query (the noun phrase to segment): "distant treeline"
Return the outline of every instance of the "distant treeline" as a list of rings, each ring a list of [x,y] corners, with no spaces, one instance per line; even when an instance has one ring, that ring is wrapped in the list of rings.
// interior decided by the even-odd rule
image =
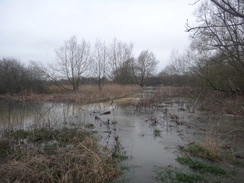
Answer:
[[[44,72],[39,68],[34,65],[30,64],[26,66],[16,59],[14,58],[2,58],[0,61],[0,94],[18,94],[41,93],[49,93],[49,87],[53,85],[61,85],[65,86],[70,85],[69,81],[66,79],[62,79],[50,80],[50,77],[48,77],[48,73]],[[161,75],[157,75],[155,76],[150,76],[145,82],[145,86],[167,85],[178,86],[186,85],[187,83],[177,77],[175,78],[171,76],[165,77]],[[81,77],[80,82],[81,85],[98,85],[99,81],[98,77]],[[129,84],[137,84],[132,78],[128,78],[128,82],[124,82],[120,83],[120,80],[113,79],[115,80],[108,79],[104,77],[102,79],[104,83]]]
[[[44,75],[37,69],[33,67],[29,66],[27,67],[20,63],[20,62],[13,58],[4,58],[0,60],[0,94],[13,94],[31,92],[37,92],[39,93],[46,92],[47,82],[45,79]]]

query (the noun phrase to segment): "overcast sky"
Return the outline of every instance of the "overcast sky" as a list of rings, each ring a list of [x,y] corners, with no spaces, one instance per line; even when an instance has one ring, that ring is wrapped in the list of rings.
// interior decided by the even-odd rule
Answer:
[[[193,13],[197,6],[190,5],[195,0],[0,0],[0,58],[5,57],[12,57],[16,58],[22,62],[27,63],[31,60],[46,63],[52,63],[55,59],[55,50],[63,45],[65,40],[68,40],[72,35],[76,36],[79,40],[84,39],[93,43],[97,38],[104,40],[108,43],[115,37],[121,41],[134,44],[134,52],[136,57],[143,50],[147,49],[153,52],[160,63],[157,70],[159,71],[169,63],[169,58],[172,50],[184,50],[189,44],[189,34],[185,32],[185,24],[188,19],[193,21]]]

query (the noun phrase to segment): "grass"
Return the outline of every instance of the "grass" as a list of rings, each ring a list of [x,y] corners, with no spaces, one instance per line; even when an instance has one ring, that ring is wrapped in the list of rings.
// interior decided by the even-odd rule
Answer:
[[[154,171],[156,172],[156,177],[154,178],[158,181],[160,181],[166,183],[183,183],[181,182],[190,183],[194,183],[198,182],[203,179],[202,178],[199,174],[189,173],[185,173],[181,171],[169,167],[165,168],[159,167],[154,167]]]
[[[82,85],[80,86],[78,91],[77,92],[69,91],[63,91],[58,88],[59,87],[53,86],[52,86],[50,90],[50,94],[34,94],[22,96],[9,96],[11,95],[0,96],[1,98],[19,101],[19,100],[32,101],[42,101],[42,102],[46,101],[51,102],[49,101],[56,102],[64,102],[85,103],[100,102],[105,101],[112,100],[115,98],[119,98],[135,94],[137,91],[141,90],[140,86],[138,85],[127,85],[111,84],[107,84],[100,90],[97,85]],[[68,89],[71,86],[67,86]]]
[[[89,129],[93,129],[94,128],[94,124],[90,123],[88,124],[86,124],[85,127]]]
[[[225,151],[225,157],[224,155],[225,160],[233,164],[234,165],[241,166],[239,167],[244,167],[244,162],[243,158],[238,158],[236,157],[236,153],[232,148]]]
[[[159,167],[155,166],[154,169],[155,175],[156,173],[155,179],[158,181],[166,183],[183,183],[181,182],[189,183],[210,182],[221,182],[225,179],[225,183],[230,177],[226,170],[214,165],[211,165],[201,161],[193,160],[187,157],[178,157],[177,160],[180,164],[187,165],[190,169],[185,168],[181,168],[181,170],[172,166],[164,167]]]
[[[117,165],[121,158],[112,156],[111,151],[107,150],[99,145],[96,139],[87,131],[76,129],[48,129],[42,128],[29,131],[21,130],[3,133],[0,143],[0,182],[16,182],[20,183],[29,182],[63,183],[72,182],[108,182],[117,177],[120,173],[119,167]]]
[[[196,143],[192,143],[187,146],[188,147],[180,146],[180,149],[185,151],[190,152],[191,155],[203,158],[209,159],[215,161],[221,160],[222,158],[219,149],[217,145],[212,143],[205,143],[202,145]]]
[[[12,153],[11,142],[10,140],[6,139],[0,139],[0,161],[3,161],[7,156],[8,158],[8,155]]]
[[[115,136],[115,142],[114,146],[112,150],[112,157],[120,160],[127,160],[128,158],[128,156],[127,156],[125,151],[123,151],[123,148],[120,143],[118,139],[118,136]]]
[[[191,158],[185,157],[179,157],[178,156],[177,161],[183,164],[185,164],[189,166],[191,168],[195,170],[197,170],[201,172],[208,173],[213,173],[217,175],[227,175],[227,174],[226,170],[223,169],[219,167],[214,165],[210,165],[201,161],[193,160],[189,159]]]
[[[158,129],[154,129],[154,136],[156,137],[160,137],[161,135],[161,131]]]

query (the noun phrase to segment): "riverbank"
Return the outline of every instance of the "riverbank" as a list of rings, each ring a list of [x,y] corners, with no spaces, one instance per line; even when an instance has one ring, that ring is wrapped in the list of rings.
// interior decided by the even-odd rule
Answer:
[[[4,100],[21,101],[26,101],[47,102],[69,102],[83,104],[112,100],[115,98],[122,97],[129,94],[132,94],[141,90],[140,86],[136,85],[125,85],[111,84],[107,84],[101,89],[99,89],[97,85],[85,85],[80,87],[78,91],[74,92],[75,91],[63,91],[58,88],[54,87],[50,89],[50,93],[48,94],[38,94],[30,93],[26,94],[10,95],[0,95],[0,99]]]

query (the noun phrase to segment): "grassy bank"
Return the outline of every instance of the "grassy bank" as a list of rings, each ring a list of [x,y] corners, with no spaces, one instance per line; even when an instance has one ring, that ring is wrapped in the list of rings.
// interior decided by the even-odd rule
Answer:
[[[101,147],[91,132],[87,132],[83,130],[75,129],[68,129],[66,128],[57,130],[51,129],[42,128],[29,131],[21,130],[3,132],[0,141],[0,182],[14,182],[23,183],[34,182],[57,183],[82,182],[90,182],[94,183],[97,182],[101,183],[110,181],[117,177],[120,173],[117,166],[119,159],[113,156],[114,152],[118,153],[118,148],[115,142],[115,147],[111,149],[105,147]]]
[[[19,101],[30,101],[61,102],[65,102],[86,103],[100,102],[102,101],[111,100],[117,97],[121,97],[126,95],[130,93],[133,93],[140,90],[140,86],[136,85],[125,85],[111,84],[107,84],[101,89],[99,89],[97,85],[84,85],[80,86],[79,90],[75,92],[71,91],[65,91],[61,90],[57,87],[54,86],[50,87],[50,93],[48,94],[35,94],[31,93],[19,95],[2,95],[1,94],[0,99],[5,99]]]

